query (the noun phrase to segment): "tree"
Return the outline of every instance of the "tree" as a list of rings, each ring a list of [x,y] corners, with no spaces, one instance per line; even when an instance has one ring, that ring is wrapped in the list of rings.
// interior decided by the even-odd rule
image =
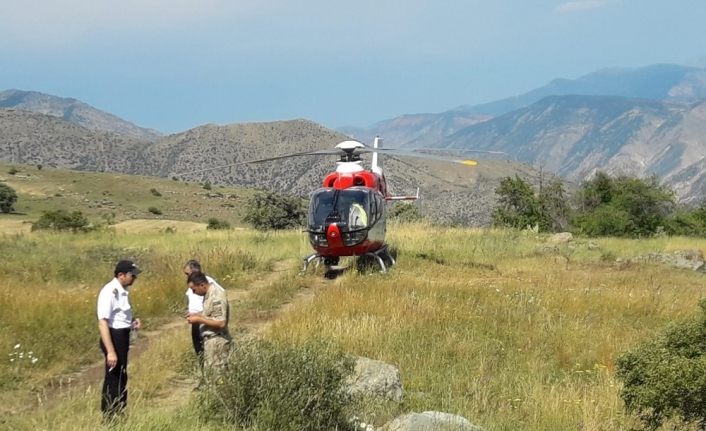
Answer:
[[[666,186],[660,185],[658,179],[654,177],[643,179],[622,176],[617,178],[612,178],[603,173],[598,173],[593,179],[584,183],[578,195],[580,203],[580,208],[574,221],[575,226],[582,232],[589,235],[605,235],[638,237],[653,235],[660,227],[665,228],[668,224],[670,214],[674,211],[675,205],[674,192]]]
[[[13,211],[13,207],[17,200],[17,195],[14,189],[4,183],[0,183],[0,212],[5,213],[9,213]]]
[[[249,199],[246,205],[246,214],[243,220],[252,224],[257,230],[272,230],[293,228],[302,226],[306,214],[304,205],[299,197],[281,195],[274,192],[259,192]]]
[[[86,232],[93,229],[88,220],[80,211],[76,211],[69,213],[64,210],[60,209],[51,211],[45,212],[43,214],[36,222],[32,224],[32,230],[52,230],[59,231],[68,230],[74,232]]]
[[[502,180],[495,193],[499,195],[499,205],[495,210],[493,216],[494,225],[522,229],[536,226],[542,231],[546,230],[550,224],[548,220],[542,213],[540,202],[530,184],[516,174],[515,178],[507,177]]]
[[[543,220],[548,224],[548,230],[554,232],[562,232],[567,230],[569,226],[570,215],[571,211],[567,200],[566,193],[563,182],[559,178],[555,178],[546,186],[542,187],[539,194],[539,201]]]

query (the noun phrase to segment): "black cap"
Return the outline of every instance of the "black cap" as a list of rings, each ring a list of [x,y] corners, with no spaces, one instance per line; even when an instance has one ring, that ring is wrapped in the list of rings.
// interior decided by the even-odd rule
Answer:
[[[138,275],[141,271],[137,265],[133,262],[129,260],[122,260],[117,263],[115,270],[115,275],[122,273],[131,273],[134,275]]]

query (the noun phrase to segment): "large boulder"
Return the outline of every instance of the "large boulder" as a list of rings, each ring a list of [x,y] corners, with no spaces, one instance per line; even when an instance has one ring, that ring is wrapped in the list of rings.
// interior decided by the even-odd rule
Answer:
[[[381,428],[377,431],[485,431],[481,427],[474,425],[462,416],[447,413],[432,411],[427,411],[422,413],[409,413],[398,417]]]
[[[355,396],[360,396],[376,398],[398,402],[401,402],[403,397],[403,390],[399,370],[394,366],[381,361],[361,357],[356,358],[354,374],[348,379],[348,393]]]

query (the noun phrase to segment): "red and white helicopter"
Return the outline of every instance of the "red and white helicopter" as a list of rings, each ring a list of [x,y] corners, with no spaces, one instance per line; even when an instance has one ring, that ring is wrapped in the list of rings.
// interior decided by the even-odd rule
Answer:
[[[328,267],[338,264],[341,256],[369,256],[375,259],[384,273],[395,261],[385,241],[386,225],[386,201],[399,200],[416,200],[419,196],[419,192],[414,196],[393,196],[389,194],[379,154],[382,147],[382,139],[376,136],[372,150],[358,141],[344,141],[334,147],[340,152],[341,159],[337,164],[336,171],[328,174],[323,180],[322,187],[312,193],[309,208],[307,227],[310,243],[316,252],[304,259],[303,273],[312,261],[319,259]],[[367,170],[362,167],[360,153],[372,152],[371,170]]]
[[[389,193],[379,153],[384,153],[449,161],[472,166],[476,165],[475,160],[460,160],[422,152],[382,148],[382,138],[375,137],[372,148],[357,141],[351,140],[341,142],[332,149],[309,151],[235,163],[235,165],[263,162],[299,156],[330,155],[340,155],[336,170],[325,176],[321,187],[312,193],[308,211],[307,226],[309,241],[315,252],[304,259],[302,273],[306,272],[311,262],[323,263],[328,269],[339,264],[340,257],[370,257],[378,263],[383,273],[396,262],[385,242],[387,208],[385,202],[399,200],[415,200],[419,198],[419,189],[415,196],[394,196]],[[368,171],[363,167],[360,154],[372,153],[371,167]],[[500,152],[488,151],[462,150],[477,152],[500,154]]]
[[[415,200],[419,198],[419,189],[414,196],[395,196],[389,193],[379,153],[385,153],[450,161],[472,166],[477,163],[472,160],[459,160],[413,151],[382,148],[382,138],[375,137],[372,148],[352,139],[340,143],[332,150],[320,150],[251,161],[250,163],[260,162],[296,156],[319,155],[340,155],[336,170],[325,176],[321,187],[312,193],[308,211],[307,226],[309,241],[315,252],[304,259],[302,273],[306,272],[311,262],[323,263],[328,269],[339,264],[340,258],[349,256],[373,258],[379,265],[382,272],[386,272],[389,267],[396,263],[385,241],[387,208],[385,202],[399,200]],[[372,153],[371,167],[368,171],[363,167],[360,154]]]

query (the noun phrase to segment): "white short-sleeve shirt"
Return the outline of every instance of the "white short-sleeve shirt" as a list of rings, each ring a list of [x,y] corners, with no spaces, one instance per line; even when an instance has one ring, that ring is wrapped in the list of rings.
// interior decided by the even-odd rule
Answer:
[[[203,303],[204,297],[199,295],[195,294],[191,288],[188,288],[186,292],[188,303],[187,307],[189,313],[203,313]],[[206,276],[206,278],[209,283],[209,285],[223,292],[224,288],[220,285],[210,276]]]
[[[102,288],[98,296],[97,305],[97,318],[107,320],[109,328],[118,329],[130,328],[132,324],[133,316],[127,290],[121,284],[116,277]]]

